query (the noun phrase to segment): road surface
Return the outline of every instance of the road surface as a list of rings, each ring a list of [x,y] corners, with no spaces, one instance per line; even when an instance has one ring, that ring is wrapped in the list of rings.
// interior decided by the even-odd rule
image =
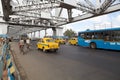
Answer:
[[[33,42],[32,45],[32,49],[31,51],[27,51],[25,55],[23,55],[19,53],[19,49],[16,42],[14,42],[13,41],[12,46],[15,52],[20,63],[24,69],[26,73],[29,80],[120,80],[120,52],[118,51],[100,50],[95,50],[87,48],[85,48],[77,46],[65,45],[61,45],[60,48],[57,53],[53,52],[51,52],[45,53],[39,50],[37,50],[36,46],[36,42]]]

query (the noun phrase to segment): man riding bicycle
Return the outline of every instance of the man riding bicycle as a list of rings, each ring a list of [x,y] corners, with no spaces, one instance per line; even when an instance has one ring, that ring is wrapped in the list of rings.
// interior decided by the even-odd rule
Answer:
[[[24,55],[24,40],[21,38],[19,42],[20,53],[23,53]]]

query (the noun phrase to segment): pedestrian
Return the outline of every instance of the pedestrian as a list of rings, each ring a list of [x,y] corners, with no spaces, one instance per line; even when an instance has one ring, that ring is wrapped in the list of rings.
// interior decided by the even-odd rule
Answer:
[[[19,42],[19,45],[20,53],[23,53],[24,55],[24,40],[21,38]]]
[[[27,37],[26,42],[27,50],[30,50],[30,39],[28,38]]]

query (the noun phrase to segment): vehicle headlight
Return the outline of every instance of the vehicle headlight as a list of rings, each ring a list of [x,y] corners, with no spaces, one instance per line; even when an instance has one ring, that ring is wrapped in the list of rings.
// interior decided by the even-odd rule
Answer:
[[[47,45],[48,47],[50,46],[48,45]]]
[[[49,44],[45,45],[49,47]]]

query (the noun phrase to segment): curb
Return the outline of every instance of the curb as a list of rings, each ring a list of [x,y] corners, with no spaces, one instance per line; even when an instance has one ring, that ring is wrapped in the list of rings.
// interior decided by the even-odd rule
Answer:
[[[13,57],[14,62],[17,68],[19,74],[17,75],[20,75],[20,80],[29,80],[26,73],[24,69],[21,65],[14,50],[11,50],[11,53]]]

